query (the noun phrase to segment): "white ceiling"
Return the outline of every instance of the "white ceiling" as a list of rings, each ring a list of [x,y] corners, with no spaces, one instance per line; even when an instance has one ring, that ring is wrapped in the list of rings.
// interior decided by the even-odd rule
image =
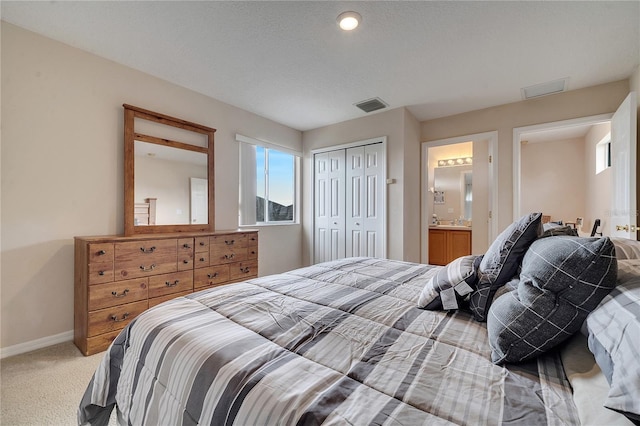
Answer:
[[[405,106],[421,121],[521,100],[520,88],[569,76],[569,90],[628,78],[640,61],[640,1],[504,2],[366,1],[356,2],[326,1],[194,1],[113,1],[91,2],[53,1],[1,1],[2,20],[150,74],[303,131],[367,115],[352,104],[378,96],[393,108]],[[336,23],[337,14],[353,9],[364,17],[361,26],[351,33],[341,32]]]

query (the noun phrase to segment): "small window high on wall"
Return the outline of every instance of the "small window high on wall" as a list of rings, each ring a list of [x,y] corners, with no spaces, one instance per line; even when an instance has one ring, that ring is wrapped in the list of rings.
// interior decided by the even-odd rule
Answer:
[[[297,191],[299,179],[299,170],[300,154],[282,147],[240,135],[236,135],[236,139],[240,142],[240,176],[239,221],[240,225],[254,225],[275,224],[298,223]]]
[[[611,166],[611,135],[609,132],[596,146],[596,174],[600,173]]]

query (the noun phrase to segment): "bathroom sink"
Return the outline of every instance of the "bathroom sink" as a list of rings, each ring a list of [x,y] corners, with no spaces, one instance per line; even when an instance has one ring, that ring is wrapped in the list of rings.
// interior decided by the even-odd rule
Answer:
[[[454,224],[448,225],[441,224],[439,225],[432,225],[434,224],[430,225],[430,228],[434,228],[451,229],[471,229],[471,226],[463,225],[452,225]]]

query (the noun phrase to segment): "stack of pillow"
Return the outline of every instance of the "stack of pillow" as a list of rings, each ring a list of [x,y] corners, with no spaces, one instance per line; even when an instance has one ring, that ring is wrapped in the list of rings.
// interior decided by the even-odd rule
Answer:
[[[568,235],[543,237],[542,213],[534,213],[523,216],[513,223],[498,236],[483,256],[467,256],[457,259],[443,268],[426,284],[418,301],[418,307],[429,309],[455,309],[459,306],[467,306],[477,321],[486,321],[492,353],[492,360],[498,364],[523,361],[537,356],[562,342],[580,329],[586,317],[615,286],[617,269],[614,245],[609,238],[582,238]]]
[[[618,238],[579,238],[570,227],[541,225],[541,213],[533,213],[520,218],[500,234],[483,256],[465,256],[444,267],[427,283],[420,296],[418,306],[427,309],[454,309],[460,306],[468,308],[477,320],[486,321],[493,362],[497,364],[518,362],[533,358],[554,347],[581,329],[588,338],[589,348],[609,383],[609,391],[603,406],[624,414],[635,424],[640,424],[640,303],[640,241]]]

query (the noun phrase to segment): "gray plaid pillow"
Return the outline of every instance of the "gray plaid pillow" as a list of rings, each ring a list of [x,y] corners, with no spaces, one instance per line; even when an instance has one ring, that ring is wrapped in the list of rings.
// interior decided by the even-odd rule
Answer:
[[[442,310],[443,306],[441,292],[446,291],[454,291],[455,309],[457,308],[457,302],[459,302],[470,292],[474,289],[477,281],[476,271],[482,256],[470,255],[458,258],[441,268],[427,283],[424,287],[419,297],[418,304],[418,308],[424,308],[428,310]]]
[[[503,295],[496,299],[489,310],[487,325],[493,362],[499,364],[506,362],[517,362],[535,357],[557,345],[579,330],[586,317],[611,290],[616,284],[617,263],[613,244],[609,238],[584,238],[565,236],[540,238],[532,244],[524,257],[517,290]]]
[[[506,283],[516,274],[522,258],[530,245],[542,234],[541,213],[532,213],[522,217],[513,223],[501,233],[491,245],[483,258],[478,270],[478,280],[477,290],[471,294],[469,306],[476,320],[485,322],[487,313],[497,289]]]

